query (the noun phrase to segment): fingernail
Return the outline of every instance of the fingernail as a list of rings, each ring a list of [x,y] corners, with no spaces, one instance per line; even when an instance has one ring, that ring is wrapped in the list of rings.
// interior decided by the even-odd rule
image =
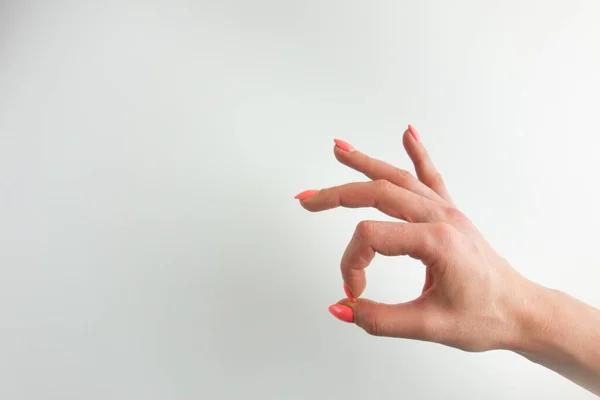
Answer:
[[[295,196],[295,199],[301,200],[305,200],[311,197],[312,197],[320,191],[316,190],[307,190],[300,193]]]
[[[348,152],[352,152],[355,151],[355,148],[350,144],[349,143],[339,139],[334,139],[336,146],[343,150]]]
[[[421,142],[419,133],[418,132],[412,125],[408,125],[408,128],[410,132],[413,137],[417,142]]]
[[[353,302],[357,301],[356,300],[354,296],[352,294],[350,290],[350,289],[346,283],[344,283],[344,291],[347,297]]]
[[[348,306],[340,304],[334,304],[329,307],[329,311],[333,316],[342,321],[350,323],[354,323],[354,316],[353,309]]]

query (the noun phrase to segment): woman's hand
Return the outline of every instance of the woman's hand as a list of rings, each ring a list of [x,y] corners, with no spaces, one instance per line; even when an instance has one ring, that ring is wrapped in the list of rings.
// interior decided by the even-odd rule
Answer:
[[[509,346],[517,340],[521,330],[520,318],[517,310],[527,306],[521,303],[534,293],[536,286],[516,272],[504,259],[495,252],[465,215],[455,207],[443,181],[433,164],[416,131],[410,126],[403,135],[403,144],[415,167],[417,176],[361,153],[345,142],[336,139],[335,156],[340,162],[366,175],[370,181],[304,192],[297,196],[305,209],[317,212],[339,207],[373,207],[388,215],[404,222],[361,221],[341,260],[341,270],[348,298],[330,307],[331,313],[343,321],[355,323],[372,335],[396,337],[433,341],[469,351],[481,351]],[[377,253],[389,256],[405,255],[421,260],[426,267],[426,278],[421,296],[410,302],[399,304],[384,304],[359,298],[366,286],[365,269]]]
[[[297,196],[305,209],[316,212],[339,207],[373,207],[403,222],[364,221],[359,224],[342,258],[341,269],[347,298],[329,308],[332,314],[343,321],[352,322],[374,335],[431,341],[470,351],[501,349],[512,350],[535,362],[546,366],[600,396],[600,311],[561,292],[542,287],[524,278],[495,252],[465,215],[454,206],[443,181],[430,159],[415,130],[411,126],[403,135],[404,146],[414,165],[418,179],[411,174],[361,153],[345,142],[336,140],[335,155],[340,162],[366,175],[371,181],[344,185],[327,189],[306,191]],[[364,270],[377,253],[389,256],[405,255],[421,260],[426,267],[426,278],[422,293],[416,300],[400,304],[384,304],[365,299],[354,299],[361,295],[366,285]]]

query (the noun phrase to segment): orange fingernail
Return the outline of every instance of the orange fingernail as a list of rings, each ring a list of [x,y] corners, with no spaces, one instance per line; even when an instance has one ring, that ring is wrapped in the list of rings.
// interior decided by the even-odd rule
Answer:
[[[346,283],[344,283],[344,291],[347,297],[353,302],[357,301],[356,300],[356,299],[352,294],[350,290],[350,289]]]
[[[419,133],[418,132],[412,125],[408,125],[408,128],[410,132],[413,137],[417,142],[421,142]]]
[[[305,200],[313,196],[319,192],[318,190],[307,190],[300,193],[295,196],[295,199],[301,200]]]
[[[353,323],[354,321],[354,316],[353,309],[348,306],[340,304],[334,304],[329,307],[329,312],[335,317],[340,320],[344,322]]]
[[[343,150],[348,152],[352,152],[355,151],[355,148],[350,144],[349,143],[339,139],[334,139],[336,146]]]

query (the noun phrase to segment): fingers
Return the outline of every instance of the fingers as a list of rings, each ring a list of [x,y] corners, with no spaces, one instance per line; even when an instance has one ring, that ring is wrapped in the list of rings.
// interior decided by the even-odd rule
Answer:
[[[445,223],[421,223],[411,224],[391,222],[367,221],[362,221],[357,227],[354,234],[343,255],[341,263],[341,271],[343,279],[349,288],[354,297],[359,297],[366,287],[365,270],[377,253],[387,256],[407,255],[413,258],[421,260],[428,265],[433,265],[433,257],[445,256],[444,251],[452,237],[454,228],[450,225]]]
[[[403,139],[403,144],[415,168],[416,174],[420,181],[430,188],[442,198],[451,204],[454,204],[441,176],[435,167],[426,149],[421,143],[415,128],[409,125],[409,129],[404,132]]]
[[[346,322],[353,322],[370,334],[376,336],[394,337],[403,338],[425,340],[428,338],[428,329],[427,325],[431,319],[426,305],[422,302],[412,302],[390,305],[392,304],[379,303],[366,299],[359,299],[355,302],[345,299],[330,308],[330,312],[338,318]]]
[[[301,200],[301,204],[305,209],[315,212],[341,207],[353,208],[366,207],[373,207],[392,217],[411,222],[430,222],[443,219],[442,207],[436,203],[404,188],[395,185],[385,180],[377,180],[368,182],[352,183],[325,189],[315,192],[311,192],[312,196]]]
[[[334,154],[337,160],[343,164],[363,174],[372,180],[386,180],[398,186],[436,202],[443,202],[443,200],[435,191],[428,187],[417,179],[409,172],[395,167],[382,161],[372,158],[365,154],[355,150],[349,151],[342,149],[337,144],[334,148]]]

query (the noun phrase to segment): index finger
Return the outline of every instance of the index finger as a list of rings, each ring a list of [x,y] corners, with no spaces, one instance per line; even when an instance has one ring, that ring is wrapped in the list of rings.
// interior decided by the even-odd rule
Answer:
[[[362,221],[357,227],[354,234],[343,255],[341,263],[341,272],[344,281],[348,286],[352,294],[356,297],[360,296],[366,287],[365,269],[371,262],[377,253],[387,256],[407,255],[413,258],[422,260],[425,264],[428,261],[434,245],[436,234],[436,228],[445,229],[440,223],[404,223],[369,221]]]

